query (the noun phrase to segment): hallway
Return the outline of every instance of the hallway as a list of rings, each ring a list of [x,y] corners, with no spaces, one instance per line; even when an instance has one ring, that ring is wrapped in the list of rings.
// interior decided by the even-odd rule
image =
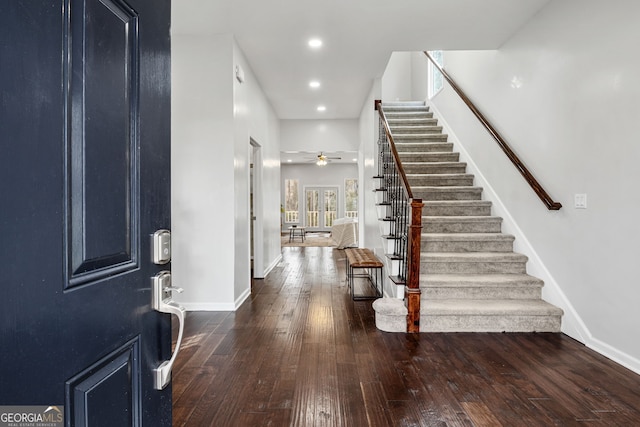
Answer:
[[[188,312],[184,341],[173,372],[173,426],[493,426],[603,425],[624,426],[640,424],[640,377],[562,334],[421,334],[413,335],[384,333],[375,328],[371,301],[352,302],[345,284],[344,252],[330,247],[283,248],[283,260],[265,279],[254,283],[252,295],[236,312]]]

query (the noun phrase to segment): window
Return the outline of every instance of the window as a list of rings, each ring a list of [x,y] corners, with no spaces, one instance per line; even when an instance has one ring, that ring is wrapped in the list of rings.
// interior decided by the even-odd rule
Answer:
[[[298,179],[285,179],[285,222],[290,223],[299,223],[299,202]]]
[[[435,67],[431,61],[429,61],[428,79],[429,81],[428,95],[429,99],[433,98],[439,91],[443,89],[444,81],[442,73]],[[436,51],[429,51],[429,53],[434,60],[441,66],[443,66],[443,51],[438,50]]]
[[[345,182],[345,217],[350,218],[358,218],[358,179],[346,179]]]

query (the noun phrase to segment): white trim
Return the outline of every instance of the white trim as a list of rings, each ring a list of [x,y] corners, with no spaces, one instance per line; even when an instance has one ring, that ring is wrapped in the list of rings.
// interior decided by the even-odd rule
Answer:
[[[613,347],[608,344],[590,336],[585,344],[585,345],[595,351],[601,354],[615,362],[640,375],[640,360],[637,359]]]
[[[251,293],[251,288],[249,287],[236,299],[234,305],[235,303],[234,311],[238,309],[250,295]]]
[[[236,309],[233,304],[229,303],[179,303],[188,311],[235,311]]]
[[[278,257],[268,266],[267,267],[264,272],[264,276],[262,277],[265,277],[282,261],[283,257],[281,253],[280,253]]]
[[[262,186],[263,180],[263,171],[262,146],[251,137],[249,139],[249,158],[252,159],[253,167],[253,172],[250,167],[248,171],[249,175],[248,180],[253,180],[248,184],[254,189],[249,191],[248,211],[247,213],[250,223],[253,222],[253,227],[249,224],[250,239],[253,243],[253,256],[254,278],[259,278],[255,273],[264,269],[264,221],[263,190]],[[251,206],[253,202],[253,216],[255,216],[255,223],[252,217]],[[248,262],[251,264],[251,258]],[[250,252],[249,257],[252,257]],[[253,201],[251,199],[253,194]]]

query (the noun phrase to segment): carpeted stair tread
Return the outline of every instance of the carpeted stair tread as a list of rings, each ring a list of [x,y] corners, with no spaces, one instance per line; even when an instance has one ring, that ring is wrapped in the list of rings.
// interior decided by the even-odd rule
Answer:
[[[432,241],[467,241],[471,240],[476,241],[500,241],[507,240],[513,242],[515,238],[511,235],[502,233],[422,233],[421,237],[425,240]]]
[[[502,218],[494,216],[422,216],[423,229],[423,233],[447,234],[454,233],[497,233],[501,232]]]
[[[420,260],[420,270],[421,274],[522,274],[526,273],[526,263],[528,259],[525,255],[512,252],[422,252]]]
[[[453,149],[453,144],[448,142],[443,141],[431,142],[412,142],[398,141],[396,144],[396,148],[399,154],[408,154],[424,152],[446,152],[450,153]]]
[[[450,162],[403,162],[403,166],[405,173],[428,174],[451,173],[465,173],[467,165],[465,162]]]
[[[423,274],[420,278],[421,287],[493,287],[515,286],[520,287],[526,287],[531,286],[542,287],[544,283],[542,280],[527,274]]]
[[[447,253],[456,252],[513,252],[513,248],[514,236],[501,233],[465,233],[462,232],[458,233],[422,233],[421,238],[421,250],[423,253],[434,252],[443,252]]]
[[[426,141],[431,140],[435,140],[439,141],[448,139],[448,135],[441,133],[404,133],[402,134],[393,134],[394,141],[399,142],[409,140],[424,140]]]
[[[417,124],[409,125],[395,124],[390,126],[393,136],[398,135],[416,133],[430,134],[435,133],[442,133],[443,127],[438,125]]]
[[[443,186],[439,187],[435,186],[414,186],[412,190],[414,197],[420,198],[424,201],[437,200],[480,200],[483,191],[482,187],[472,186]]]
[[[407,177],[411,186],[428,186],[439,187],[446,186],[444,187],[461,186],[472,186],[474,182],[474,175],[470,174],[434,174],[428,175]]]
[[[428,200],[424,202],[423,217],[444,216],[490,216],[492,204],[490,201],[478,200]]]
[[[478,221],[476,222],[495,221],[501,221],[502,219],[501,217],[493,216],[488,217],[486,216],[422,216],[423,221],[436,222],[471,222]]]
[[[471,299],[467,300],[452,299],[448,300],[439,300],[427,301],[421,305],[421,315],[431,316],[452,315],[471,315],[496,316],[507,315],[548,316],[550,315],[561,316],[564,312],[559,308],[542,300],[514,300],[510,299],[492,300],[475,300]]]
[[[437,119],[430,117],[422,117],[416,118],[412,117],[404,118],[389,117],[388,120],[390,126],[392,130],[397,126],[404,126],[409,127],[418,126],[436,126],[438,121]]]
[[[430,261],[443,263],[474,262],[503,262],[507,263],[516,262],[526,262],[529,258],[525,255],[513,252],[432,252],[428,252],[424,253],[421,253],[421,261]]]

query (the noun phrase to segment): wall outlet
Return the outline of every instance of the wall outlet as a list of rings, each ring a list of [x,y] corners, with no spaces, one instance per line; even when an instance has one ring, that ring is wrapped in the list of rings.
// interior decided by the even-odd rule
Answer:
[[[575,194],[574,197],[574,207],[577,209],[586,209],[587,207],[587,194]]]

